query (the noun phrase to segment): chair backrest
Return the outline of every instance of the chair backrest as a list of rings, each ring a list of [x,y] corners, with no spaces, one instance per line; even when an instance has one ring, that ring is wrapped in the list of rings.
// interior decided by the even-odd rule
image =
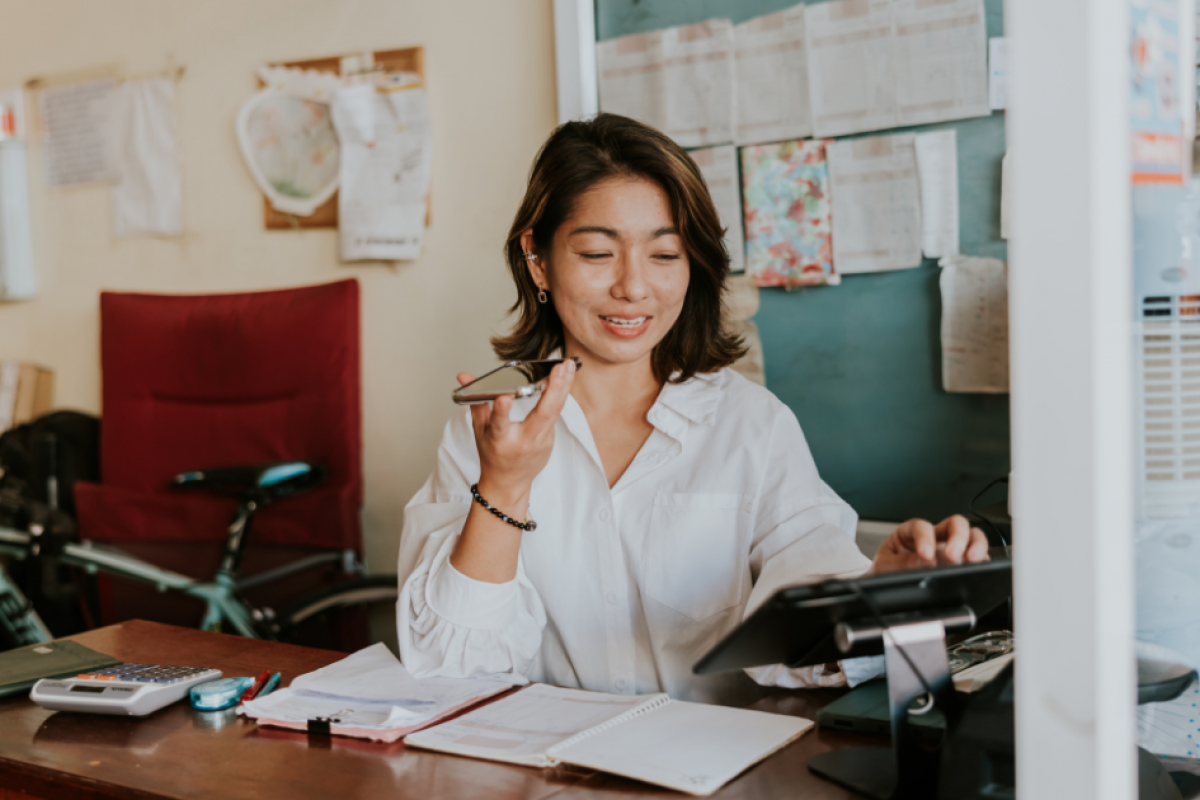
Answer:
[[[291,459],[315,461],[329,467],[328,483],[362,503],[361,365],[358,281],[352,279],[303,288],[224,295],[178,296],[104,292],[101,296],[101,353],[103,392],[101,457],[103,484],[135,490],[162,491],[171,477],[186,470]]]

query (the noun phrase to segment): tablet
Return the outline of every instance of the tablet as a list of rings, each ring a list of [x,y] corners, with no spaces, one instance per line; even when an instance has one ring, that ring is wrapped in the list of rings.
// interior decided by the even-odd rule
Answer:
[[[834,642],[834,627],[840,622],[874,622],[874,614],[860,595],[870,596],[877,610],[892,624],[901,624],[906,616],[918,619],[932,612],[949,612],[967,606],[980,618],[1007,600],[1011,594],[1011,560],[1001,559],[982,563],[946,566],[895,572],[846,580],[832,580],[781,589],[697,662],[692,671],[699,674],[781,663],[791,668],[834,662],[844,657]],[[883,654],[882,640],[856,655]]]

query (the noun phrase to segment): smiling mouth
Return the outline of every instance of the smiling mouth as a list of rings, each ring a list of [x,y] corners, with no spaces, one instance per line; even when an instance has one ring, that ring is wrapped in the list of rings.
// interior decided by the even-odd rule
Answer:
[[[612,325],[624,328],[635,328],[644,324],[650,317],[646,316],[642,316],[634,318],[627,318],[604,316],[599,318]]]

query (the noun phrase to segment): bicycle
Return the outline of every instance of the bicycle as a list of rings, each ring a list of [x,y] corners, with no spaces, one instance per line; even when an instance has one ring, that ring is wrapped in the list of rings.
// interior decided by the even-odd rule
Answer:
[[[162,591],[179,592],[203,601],[206,609],[200,625],[203,630],[222,631],[227,625],[231,631],[250,638],[289,642],[299,640],[315,625],[335,625],[351,613],[363,611],[377,618],[393,615],[390,633],[394,633],[394,612],[399,590],[396,575],[368,576],[351,549],[312,555],[252,576],[239,575],[240,562],[255,514],[279,499],[305,491],[323,480],[325,469],[309,463],[296,461],[253,466],[189,472],[175,477],[171,483],[178,488],[202,488],[236,498],[238,505],[228,530],[220,565],[211,580],[203,581],[159,567],[116,548],[87,541],[63,541],[51,535],[42,524],[30,523],[26,531],[0,526],[0,554],[19,560],[56,557],[63,564],[81,568],[90,575],[102,573],[152,584]],[[54,638],[32,604],[0,564],[0,649],[44,642]],[[321,565],[341,563],[343,573],[359,575],[312,592],[293,602],[281,612],[251,604],[241,595],[244,591]]]

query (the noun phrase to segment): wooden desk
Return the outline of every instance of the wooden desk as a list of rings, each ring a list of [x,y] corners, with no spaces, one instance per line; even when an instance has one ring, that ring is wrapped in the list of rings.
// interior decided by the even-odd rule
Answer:
[[[367,798],[436,798],[440,800],[481,797],[518,800],[598,798],[687,797],[681,794],[601,773],[562,768],[542,770],[406,749],[403,741],[389,744],[337,737],[310,737],[306,734],[263,727],[227,712],[198,712],[179,702],[146,718],[112,717],[47,711],[22,696],[0,700],[0,800],[122,798]],[[254,675],[268,668],[283,672],[285,686],[292,678],[338,660],[343,654],[137,621],[133,621],[70,637],[91,648],[124,661],[217,667],[229,675]],[[840,799],[856,797],[810,774],[805,765],[813,754],[853,744],[877,744],[877,740],[813,731],[724,787],[715,797]],[[774,694],[753,706],[762,710],[814,718],[818,710],[840,693],[828,689]]]

